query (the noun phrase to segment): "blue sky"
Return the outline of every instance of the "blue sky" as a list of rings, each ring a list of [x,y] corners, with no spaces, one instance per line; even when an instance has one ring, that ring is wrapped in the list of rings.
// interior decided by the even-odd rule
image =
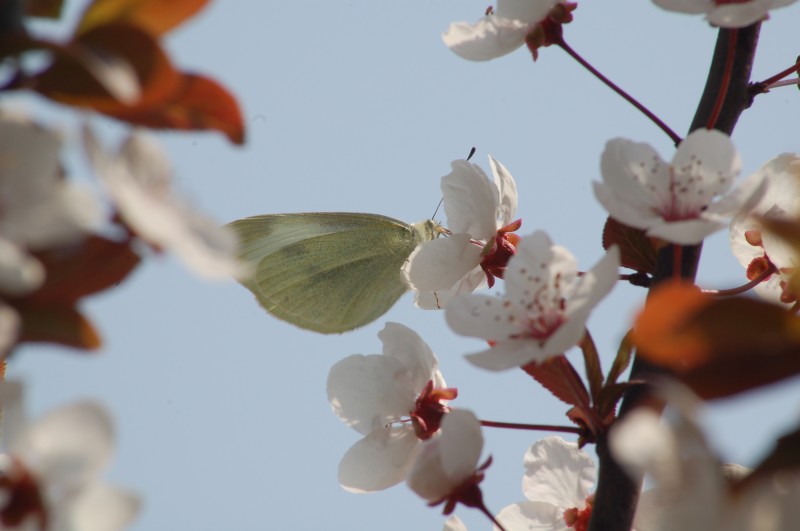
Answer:
[[[591,193],[604,143],[617,136],[650,143],[668,160],[673,154],[670,139],[556,48],[542,50],[537,64],[524,49],[489,63],[471,63],[456,57],[439,38],[452,20],[477,20],[487,6],[479,1],[216,2],[173,34],[166,43],[178,66],[215,76],[239,97],[248,129],[248,144],[238,149],[216,134],[157,133],[172,161],[180,190],[195,204],[224,222],[254,214],[313,211],[375,212],[412,222],[430,217],[440,199],[439,180],[453,159],[462,158],[476,145],[475,161],[488,171],[487,153],[504,163],[518,182],[523,235],[542,228],[575,254],[582,269],[592,266],[601,256],[600,235],[606,215]],[[35,414],[77,397],[98,397],[116,417],[119,445],[109,479],[140,491],[146,504],[133,530],[191,529],[195,531],[292,529],[439,530],[444,519],[403,485],[370,496],[345,493],[335,480],[339,458],[359,436],[331,414],[324,385],[331,365],[349,354],[381,352],[377,333],[388,320],[416,329],[438,355],[447,383],[460,389],[454,406],[473,409],[483,419],[517,422],[565,423],[566,406],[538,387],[521,370],[491,375],[465,363],[462,354],[482,349],[482,343],[450,333],[441,313],[417,310],[408,294],[382,319],[351,334],[323,336],[298,329],[264,313],[246,290],[234,283],[201,282],[171,256],[154,256],[120,287],[90,300],[85,309],[100,327],[106,344],[100,353],[87,355],[50,347],[25,347],[12,361],[8,373],[26,380],[30,410]],[[684,135],[702,90],[716,34],[700,17],[666,14],[647,1],[582,2],[564,36],[579,53]],[[750,394],[709,409],[709,435],[727,460],[753,465],[776,432],[798,418],[797,380],[773,390]],[[800,151],[795,125],[800,115],[800,94],[791,86],[760,97],[741,119],[734,136],[747,175],[780,152]],[[487,505],[494,511],[521,499],[522,455],[539,434],[485,429],[485,453],[495,456],[484,487]],[[645,292],[620,284],[592,317],[589,324],[607,367]],[[797,52],[790,45],[800,19],[800,7],[781,9],[763,26],[753,79],[763,79],[793,63]],[[720,232],[705,244],[698,281],[705,287],[729,287],[743,283],[743,273]],[[73,127],[72,114],[30,98],[7,98],[7,105],[21,105],[54,124]],[[90,120],[107,139],[118,138],[119,127],[95,116]],[[483,518],[459,507],[457,512],[473,530],[489,528]],[[68,158],[73,174],[88,175],[80,154]],[[575,349],[568,357],[579,367],[580,354]]]

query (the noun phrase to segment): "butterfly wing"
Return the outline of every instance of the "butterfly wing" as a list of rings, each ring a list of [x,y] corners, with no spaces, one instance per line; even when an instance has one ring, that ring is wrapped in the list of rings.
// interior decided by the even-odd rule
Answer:
[[[365,325],[383,315],[407,289],[400,273],[402,265],[418,244],[434,236],[429,224],[413,226],[398,220],[374,214],[342,213],[304,213],[257,216],[236,221],[231,224],[242,241],[241,258],[254,266],[255,272],[251,278],[242,281],[243,285],[252,291],[265,309],[277,317],[303,328],[323,333],[339,333]]]

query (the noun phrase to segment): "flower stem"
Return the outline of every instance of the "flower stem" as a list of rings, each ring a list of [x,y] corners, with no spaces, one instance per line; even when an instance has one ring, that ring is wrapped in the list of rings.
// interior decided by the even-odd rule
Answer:
[[[488,510],[485,506],[481,506],[479,509],[498,529],[502,531],[506,531],[506,530],[495,518]]]
[[[715,126],[728,92],[736,51],[738,33],[738,29],[734,28],[731,32],[727,45],[727,53],[725,59],[724,70],[714,106],[708,120],[706,127],[708,129],[713,129]]]
[[[681,138],[659,118],[648,109],[592,66],[570,47],[562,37],[558,41],[553,43],[559,46],[569,55],[596,77],[641,112],[665,133],[667,134],[676,146],[681,142]]]
[[[702,290],[703,293],[719,297],[723,297],[737,295],[746,292],[762,282],[777,271],[774,265],[770,263],[770,266],[755,278],[746,284],[734,288],[718,290]]]
[[[750,86],[750,91],[753,96],[766,92],[771,88],[791,84],[796,84],[798,80],[797,79],[789,80],[779,83],[783,78],[793,73],[797,73],[800,66],[800,56],[799,55],[796,63],[789,67],[763,81],[754,83]]]
[[[481,420],[479,425],[486,427],[513,429],[539,431],[549,431],[556,432],[580,434],[582,430],[578,427],[550,425],[515,423]]]

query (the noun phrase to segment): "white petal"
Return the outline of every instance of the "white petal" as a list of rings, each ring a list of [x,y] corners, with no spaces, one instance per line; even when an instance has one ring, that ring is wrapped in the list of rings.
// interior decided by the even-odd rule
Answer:
[[[0,293],[8,295],[25,295],[41,286],[45,278],[45,269],[39,261],[22,248],[11,241],[0,237]]]
[[[113,430],[111,417],[100,405],[90,402],[82,402],[59,408],[50,412],[29,427],[26,431],[16,442],[12,452],[39,473],[40,477],[64,485],[81,485],[97,474],[107,464],[113,449]]]
[[[406,482],[410,489],[423,498],[431,502],[440,500],[449,494],[454,488],[458,487],[445,472],[443,466],[441,458],[440,435],[423,442],[420,446],[419,452],[406,476]]]
[[[460,233],[426,242],[416,248],[410,256],[406,271],[406,277],[411,289],[418,291],[445,291],[451,288],[460,280],[480,264],[482,248],[470,242],[469,234]]]
[[[607,252],[592,269],[577,279],[575,289],[565,293],[567,300],[567,317],[571,319],[574,313],[586,308],[591,308],[598,304],[613,288],[619,280],[620,255],[619,248],[615,245],[609,248]]]
[[[646,229],[657,223],[662,221],[661,216],[655,213],[646,206],[650,203],[629,203],[622,200],[615,195],[615,190],[603,183],[593,182],[593,190],[598,201],[609,214],[614,219],[624,224],[635,228]]]
[[[665,195],[669,192],[669,168],[654,149],[646,143],[639,143],[620,138],[611,140],[607,143],[601,158],[601,170],[603,181],[610,189],[619,202],[625,203],[643,212],[654,206],[658,206],[657,197]],[[626,223],[616,212],[608,210],[612,216]]]
[[[327,389],[329,401],[336,415],[349,426],[363,434],[367,434],[384,426],[388,423],[397,421],[414,410],[417,393],[410,375],[402,362],[391,357],[380,355],[351,355],[334,365],[330,370],[327,382]]]
[[[429,310],[446,308],[452,299],[459,294],[468,294],[487,284],[487,278],[483,271],[479,268],[475,268],[453,285],[450,289],[443,291],[415,292],[415,304],[420,308]]]
[[[529,339],[510,339],[498,342],[490,349],[464,356],[470,363],[486,370],[497,371],[505,370],[525,365],[533,361],[543,361],[552,355],[561,353],[550,353],[542,348],[538,341]]]
[[[528,25],[519,21],[504,19],[493,14],[482,18],[474,25],[465,22],[453,23],[442,36],[444,43],[455,53],[465,59],[473,61],[487,61],[508,54],[522,45],[529,30]]]
[[[703,219],[690,219],[690,220],[670,222],[661,222],[651,227],[647,232],[648,236],[660,238],[666,241],[681,245],[694,245],[699,243],[708,236],[721,229],[726,225],[723,221],[714,221]]]
[[[0,432],[3,438],[5,448],[13,447],[17,444],[17,440],[24,434],[27,423],[24,410],[23,391],[22,383],[14,380],[0,381],[0,406],[2,406],[2,429]]]
[[[414,393],[420,393],[429,380],[434,379],[437,386],[442,387],[444,383],[438,368],[438,360],[430,348],[415,331],[398,323],[387,322],[384,328],[377,334],[383,344],[383,355],[399,361],[403,364],[410,378]]]
[[[18,338],[21,324],[21,320],[19,315],[13,307],[0,303],[0,359],[4,359],[10,352],[16,343]]]
[[[667,426],[662,423],[658,415],[644,408],[640,408],[631,412],[615,424],[609,435],[609,442],[611,450],[618,462],[635,476],[640,475],[649,470],[667,468],[673,465],[676,452],[674,436]]]
[[[441,431],[439,438],[443,469],[453,482],[457,484],[462,482],[473,475],[478,465],[483,446],[483,439],[479,420],[470,410],[457,409],[449,412],[442,418]]]
[[[83,531],[115,531],[123,529],[133,522],[139,511],[141,503],[138,497],[127,491],[112,486],[97,484],[93,484],[81,491],[77,498],[72,501],[70,511],[71,529]]]
[[[497,6],[496,10],[497,16],[505,18],[518,20],[530,24],[535,24],[541,22],[548,14],[551,8],[557,4],[560,0],[497,0]]]
[[[486,175],[480,167],[463,160],[456,160],[451,163],[452,171],[441,179],[441,188],[443,195],[443,203],[448,221],[448,228],[455,233],[465,233],[476,239],[487,240],[495,236],[497,227],[496,223],[497,209],[500,201],[498,188]]]
[[[465,525],[458,517],[454,516],[447,519],[443,527],[443,531],[468,531]]]
[[[516,310],[507,300],[485,295],[468,294],[455,296],[445,309],[445,316],[448,324],[457,334],[476,337],[494,341],[502,340],[519,331],[519,321],[510,319],[515,315]]]
[[[548,503],[536,501],[527,501],[505,507],[495,518],[509,531],[535,530],[550,531],[567,531],[567,527],[563,517],[563,509]],[[494,531],[499,530],[495,526]]]
[[[678,147],[672,162],[674,170],[674,179],[679,184],[685,184],[692,194],[692,202],[706,206],[714,196],[722,194],[730,188],[741,169],[741,161],[737,151],[729,136],[717,130],[699,129],[689,134]]]
[[[504,227],[513,221],[515,216],[518,203],[518,196],[516,184],[513,178],[505,166],[495,159],[490,154],[489,159],[494,179],[495,184],[499,192],[499,205],[497,209],[498,228]]]
[[[740,28],[748,26],[767,17],[769,7],[766,2],[752,0],[747,2],[731,5],[721,5],[710,12],[707,17],[710,23],[716,26],[727,28]]]
[[[597,476],[594,463],[589,455],[578,448],[576,443],[570,443],[557,436],[549,436],[534,443],[526,452],[524,460],[526,472],[523,478],[523,491],[529,500],[548,503],[560,508],[562,511],[574,507],[581,509],[585,507],[587,498],[593,489]]]
[[[419,441],[410,425],[399,427],[376,429],[351,447],[341,460],[339,467],[338,479],[343,488],[352,492],[371,492],[388,488],[403,481],[419,449]]]

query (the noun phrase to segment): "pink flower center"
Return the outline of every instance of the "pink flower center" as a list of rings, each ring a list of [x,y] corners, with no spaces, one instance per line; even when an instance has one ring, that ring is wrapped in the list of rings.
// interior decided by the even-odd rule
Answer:
[[[496,237],[485,244],[482,253],[483,257],[480,266],[486,276],[489,288],[493,287],[496,278],[503,278],[509,260],[516,252],[516,245],[518,244],[520,237],[512,233],[520,228],[522,223],[520,219],[510,224],[497,230]],[[474,242],[480,245],[480,242]]]
[[[415,410],[410,413],[411,420],[418,438],[424,440],[428,439],[434,435],[440,428],[442,418],[450,409],[446,404],[447,401],[455,399],[458,393],[457,388],[434,389],[432,380],[429,380],[422,392],[417,399],[415,403]]]

